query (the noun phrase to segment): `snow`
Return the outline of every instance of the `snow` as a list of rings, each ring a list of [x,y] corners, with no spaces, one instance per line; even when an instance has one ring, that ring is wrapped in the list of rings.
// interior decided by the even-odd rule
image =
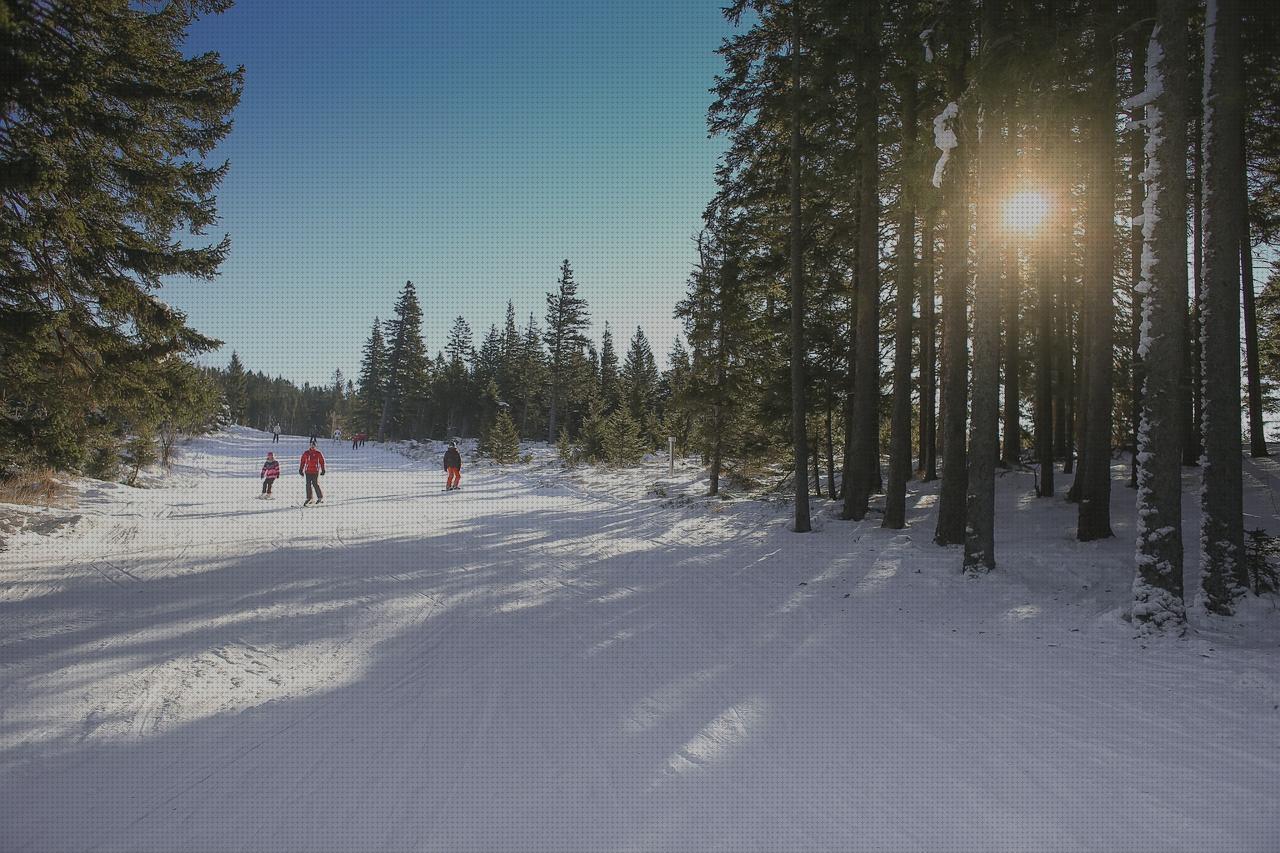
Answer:
[[[956,102],[950,102],[934,120],[935,146],[942,152],[936,164],[932,179],[932,184],[936,189],[941,187],[942,177],[952,149],[958,147],[958,140],[954,128],[954,122],[958,116],[958,106]]]
[[[284,475],[274,501],[257,501],[257,469],[271,436],[239,428],[190,443],[176,473],[137,490],[88,480],[62,525],[30,526],[9,538],[0,570],[0,848],[43,850],[904,850],[1273,850],[1280,824],[1272,797],[1280,778],[1280,625],[1265,601],[1232,621],[1195,615],[1188,637],[1140,643],[1119,612],[1131,599],[1133,492],[1113,489],[1116,540],[1073,542],[1074,507],[1033,497],[1029,472],[999,478],[998,571],[977,580],[960,576],[960,551],[930,544],[935,487],[912,483],[906,531],[838,520],[838,505],[816,499],[813,534],[790,534],[784,499],[706,499],[703,472],[690,460],[670,476],[661,457],[624,471],[558,468],[551,447],[533,446],[531,462],[506,468],[466,461],[461,491],[443,493],[437,445],[351,448],[327,442],[326,506],[300,509],[301,480],[289,470],[305,441],[283,436]],[[1246,462],[1250,526],[1270,525],[1280,474]]]
[[[920,33],[919,38],[922,44],[924,51],[925,63],[933,63],[934,55],[931,46],[931,37],[934,29],[931,27]]]

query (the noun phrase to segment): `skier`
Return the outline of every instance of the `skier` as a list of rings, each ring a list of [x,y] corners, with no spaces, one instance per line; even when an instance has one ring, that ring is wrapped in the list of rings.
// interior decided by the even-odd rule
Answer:
[[[461,458],[455,442],[450,442],[449,448],[444,455],[444,468],[447,472],[447,479],[446,490],[454,490],[460,487],[460,480]]]
[[[333,439],[335,443],[340,443],[342,440],[342,432],[341,428],[335,428],[333,435]]]
[[[317,505],[323,502],[323,494],[317,479],[325,474],[325,461],[323,455],[317,446],[317,441],[313,438],[307,451],[302,454],[299,466],[299,475],[305,475],[306,481],[306,499],[303,506],[309,506],[312,502],[313,487],[316,497],[315,501]]]
[[[261,471],[261,478],[263,481],[260,498],[264,499],[272,497],[272,488],[275,481],[280,475],[280,466],[278,460],[275,460],[273,452],[268,452],[266,460]]]
[[[278,443],[280,437],[281,427],[278,422],[272,426],[273,438],[273,443]]]

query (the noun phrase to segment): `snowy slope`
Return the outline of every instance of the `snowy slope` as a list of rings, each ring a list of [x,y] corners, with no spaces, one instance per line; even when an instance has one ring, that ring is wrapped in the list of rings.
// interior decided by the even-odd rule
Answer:
[[[1064,850],[1277,850],[1280,767],[1280,632],[1268,602],[1234,623],[1199,621],[1190,637],[1141,646],[1118,614],[1132,576],[1132,492],[1116,487],[1117,540],[1082,545],[1071,541],[1073,508],[1028,497],[1029,474],[1002,477],[997,574],[974,581],[957,576],[960,553],[930,545],[933,491],[914,491],[908,531],[837,521],[832,506],[819,501],[813,535],[788,534],[784,505],[703,500],[690,466],[668,479],[661,463],[626,472],[558,471],[540,459],[512,469],[466,465],[462,491],[445,494],[434,446],[411,452],[327,443],[326,506],[301,510],[300,438],[281,440],[284,474],[274,502],[256,501],[258,466],[271,437],[241,429],[194,442],[164,487],[140,490],[95,483],[83,487],[76,526],[53,537],[19,532],[0,556],[0,850]],[[1270,524],[1280,473],[1251,466],[1249,506]]]

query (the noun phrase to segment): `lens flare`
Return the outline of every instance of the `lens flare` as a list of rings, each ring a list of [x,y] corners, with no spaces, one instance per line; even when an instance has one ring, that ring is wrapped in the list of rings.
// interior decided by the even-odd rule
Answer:
[[[1029,233],[1036,230],[1048,216],[1050,209],[1050,200],[1045,193],[1033,191],[1021,191],[1011,196],[1005,203],[1003,216],[1005,227],[1023,233]]]

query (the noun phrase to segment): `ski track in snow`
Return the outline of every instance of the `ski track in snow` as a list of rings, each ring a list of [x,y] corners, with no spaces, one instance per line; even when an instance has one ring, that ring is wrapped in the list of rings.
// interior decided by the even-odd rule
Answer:
[[[0,562],[0,850],[327,850],[1277,850],[1280,822],[1272,797],[1280,781],[1280,627],[1271,601],[1258,601],[1235,623],[1198,617],[1186,638],[1139,643],[1119,614],[1132,582],[1132,493],[1116,482],[1114,541],[1074,543],[1074,507],[1028,497],[1031,475],[1014,471],[999,478],[998,572],[978,580],[959,577],[960,552],[931,545],[933,487],[912,483],[907,531],[839,521],[837,505],[816,501],[814,534],[789,534],[785,504],[702,499],[691,467],[668,479],[664,465],[619,472],[466,466],[462,491],[443,493],[439,465],[371,445],[356,451],[326,441],[325,506],[302,510],[302,479],[288,474],[305,441],[240,429],[194,441],[162,488],[83,484],[74,528],[14,535]],[[1246,506],[1257,524],[1275,526],[1277,468],[1248,463]],[[273,501],[256,501],[258,462],[272,448],[286,469]],[[1190,481],[1184,530],[1193,566],[1197,509]]]

